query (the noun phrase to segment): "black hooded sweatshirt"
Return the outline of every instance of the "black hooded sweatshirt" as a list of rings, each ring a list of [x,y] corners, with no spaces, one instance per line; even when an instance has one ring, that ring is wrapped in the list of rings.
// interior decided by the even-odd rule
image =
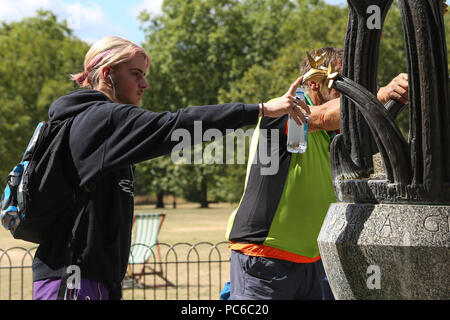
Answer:
[[[56,100],[49,109],[49,120],[61,120],[75,115],[69,135],[69,155],[74,166],[79,185],[84,186],[91,181],[95,181],[95,188],[90,194],[89,200],[78,227],[75,246],[75,254],[83,278],[105,283],[108,287],[111,299],[121,299],[121,282],[125,276],[130,252],[134,199],[133,189],[134,185],[133,164],[167,154],[171,153],[173,148],[180,141],[171,141],[172,132],[177,129],[186,129],[194,136],[194,121],[202,121],[202,133],[211,128],[219,129],[224,135],[227,129],[235,129],[248,125],[256,124],[259,111],[257,104],[248,105],[240,103],[191,107],[172,113],[168,112],[156,113],[131,105],[114,103],[103,93],[93,90],[78,90]],[[33,264],[34,281],[51,278],[60,278],[65,264],[67,240],[73,226],[66,221],[54,227],[48,240],[38,247]]]

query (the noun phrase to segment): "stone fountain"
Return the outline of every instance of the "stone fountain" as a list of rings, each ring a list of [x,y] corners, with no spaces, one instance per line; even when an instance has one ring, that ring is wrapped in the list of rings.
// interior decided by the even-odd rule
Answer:
[[[331,148],[331,161],[333,180],[337,202],[330,206],[318,238],[319,247],[327,276],[336,299],[450,299],[449,241],[450,237],[450,100],[446,44],[443,13],[446,9],[445,3],[435,0],[399,0],[402,18],[408,67],[410,123],[409,138],[405,140],[394,120],[405,105],[391,101],[384,106],[376,99],[378,56],[383,22],[393,0],[349,0],[349,18],[344,53],[343,74],[336,76],[329,84],[341,92],[341,133],[333,140]],[[368,6],[377,6],[380,12],[381,28],[367,28]],[[373,154],[378,154],[384,171],[374,175]]]

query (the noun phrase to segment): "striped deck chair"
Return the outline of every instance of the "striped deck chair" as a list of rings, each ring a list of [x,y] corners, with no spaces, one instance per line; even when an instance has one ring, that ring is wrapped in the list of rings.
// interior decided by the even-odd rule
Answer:
[[[134,240],[130,250],[129,263],[129,267],[130,275],[137,284],[144,285],[141,280],[144,275],[156,274],[157,275],[167,282],[167,284],[172,285],[163,275],[162,265],[159,263],[158,271],[151,267],[151,265],[155,265],[155,262],[161,262],[160,252],[158,244],[158,236],[166,215],[163,213],[141,213],[135,215],[133,219],[133,224],[135,229]],[[142,268],[137,267],[142,264]],[[153,253],[156,256],[152,257]]]

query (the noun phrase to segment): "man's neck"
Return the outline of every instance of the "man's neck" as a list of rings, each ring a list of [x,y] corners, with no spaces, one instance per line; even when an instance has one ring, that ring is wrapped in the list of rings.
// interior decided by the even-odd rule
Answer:
[[[315,106],[320,105],[324,103],[322,95],[317,91],[309,90],[309,92],[307,92],[307,95],[310,97],[311,101]]]

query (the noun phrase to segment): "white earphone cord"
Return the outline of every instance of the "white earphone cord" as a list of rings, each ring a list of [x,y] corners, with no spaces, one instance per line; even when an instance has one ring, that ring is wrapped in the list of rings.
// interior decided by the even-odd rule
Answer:
[[[111,75],[108,75],[109,79],[110,79],[113,90],[114,98],[115,99],[117,100],[116,93],[115,85],[113,80],[112,79]]]

